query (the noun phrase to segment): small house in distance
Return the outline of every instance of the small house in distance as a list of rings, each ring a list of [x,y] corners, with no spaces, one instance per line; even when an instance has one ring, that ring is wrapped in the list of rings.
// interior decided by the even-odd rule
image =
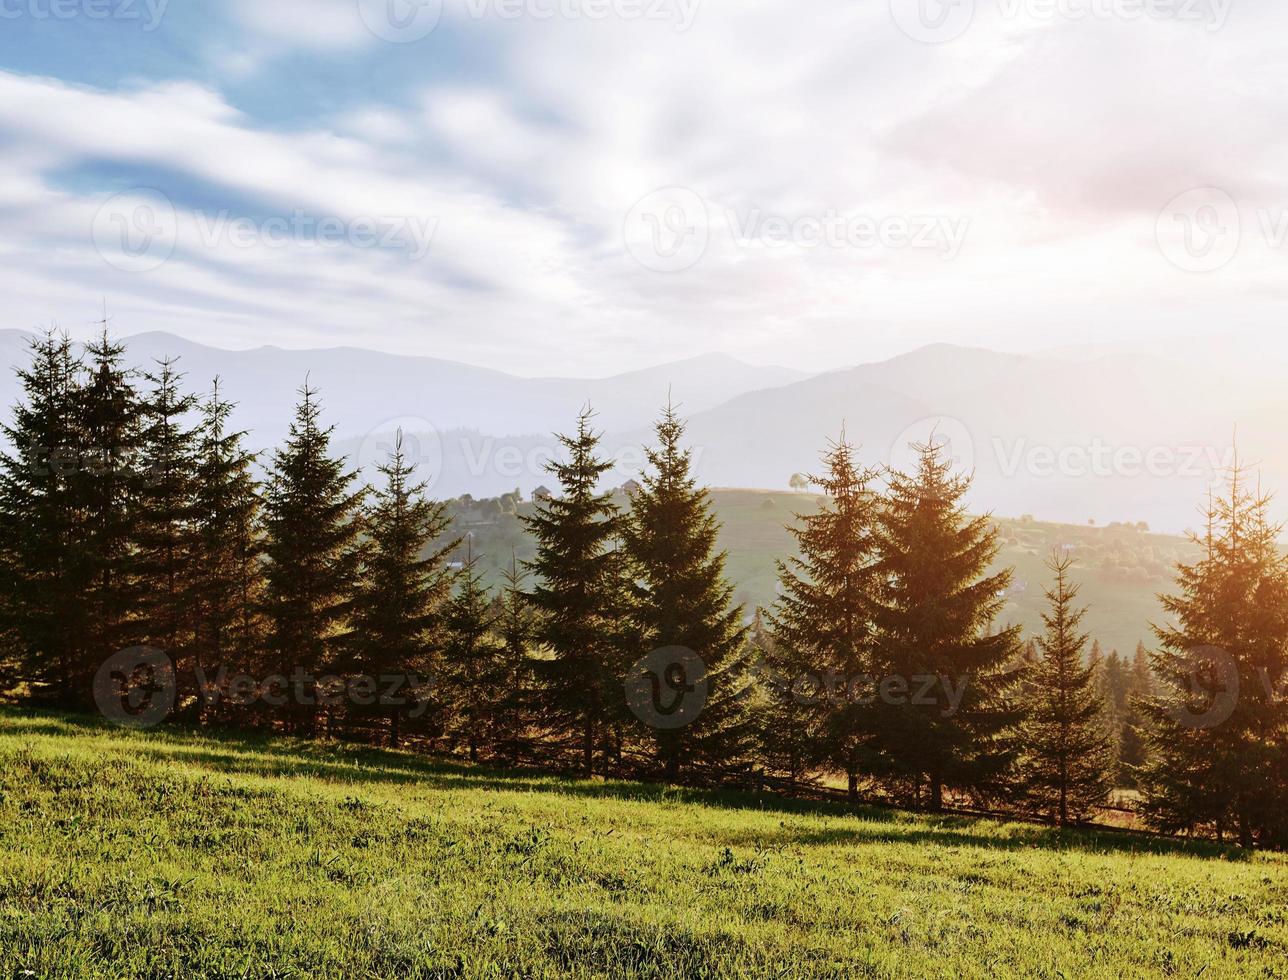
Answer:
[[[532,494],[532,499],[536,501],[553,499],[553,493],[546,487],[543,485],[536,488]]]

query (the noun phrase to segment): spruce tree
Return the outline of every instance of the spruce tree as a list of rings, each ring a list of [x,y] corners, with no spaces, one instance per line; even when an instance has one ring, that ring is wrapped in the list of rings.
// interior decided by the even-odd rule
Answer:
[[[87,693],[93,672],[106,658],[144,638],[143,624],[139,623],[140,591],[136,565],[136,544],[139,533],[140,462],[144,409],[135,387],[135,372],[124,364],[125,346],[109,338],[105,327],[100,337],[86,347],[88,377],[79,390],[79,422],[82,452],[71,481],[78,508],[83,515],[82,545],[74,550],[78,567],[73,574],[86,584],[84,595],[89,661],[80,685]]]
[[[857,799],[860,774],[874,765],[873,749],[875,736],[873,710],[850,696],[848,686],[873,673],[873,603],[877,570],[874,550],[875,498],[868,488],[873,474],[857,465],[854,448],[843,435],[823,454],[824,474],[810,478],[826,495],[821,507],[813,514],[797,515],[798,524],[790,529],[798,544],[799,556],[778,562],[780,593],[772,618],[776,670],[791,681],[777,690],[780,731],[789,742],[811,739],[814,745],[800,745],[808,761],[825,758],[847,775],[850,799]]]
[[[515,766],[531,748],[530,730],[536,707],[532,658],[530,652],[533,629],[532,612],[524,594],[525,576],[512,552],[512,562],[503,572],[503,588],[494,601],[493,617],[499,645],[499,698],[495,706],[493,738],[499,752]]]
[[[189,424],[197,404],[197,396],[180,391],[182,376],[175,369],[175,360],[166,359],[158,363],[158,371],[144,375],[152,388],[143,401],[136,536],[137,552],[135,563],[144,633],[148,642],[166,651],[180,663],[186,662],[191,644],[195,596],[193,574],[205,557],[197,551],[195,532],[195,496],[197,488],[197,426]]]
[[[89,584],[85,578],[86,563],[76,557],[81,544],[83,511],[73,483],[81,452],[80,409],[80,364],[68,335],[51,332],[30,341],[31,364],[17,372],[24,396],[13,409],[13,422],[2,429],[12,450],[0,456],[0,542],[5,624],[19,645],[19,671],[34,698],[72,707],[88,693],[77,686],[86,676],[85,639],[89,628],[82,596]]]
[[[1151,756],[1141,773],[1146,815],[1160,830],[1234,832],[1242,847],[1285,841],[1284,813],[1288,806],[1282,783],[1288,706],[1275,695],[1288,670],[1288,561],[1277,546],[1281,528],[1268,519],[1269,496],[1248,486],[1245,472],[1236,463],[1229,476],[1228,493],[1211,501],[1200,559],[1178,566],[1176,592],[1161,599],[1169,622],[1154,628],[1160,644],[1151,661],[1159,692],[1136,700],[1148,722],[1147,737]]]
[[[357,538],[361,529],[359,506],[363,493],[350,490],[354,475],[346,471],[343,460],[330,456],[331,429],[321,427],[317,392],[305,383],[285,445],[274,453],[266,489],[264,507],[266,570],[265,606],[268,622],[268,646],[273,670],[290,679],[294,722],[317,726],[320,706],[316,681],[333,664],[350,615],[358,568]]]
[[[193,504],[194,536],[197,559],[191,569],[193,608],[193,657],[195,669],[206,675],[225,665],[240,673],[262,670],[262,644],[265,636],[261,605],[264,591],[263,536],[259,521],[261,508],[260,488],[254,473],[255,455],[244,447],[245,432],[230,429],[229,421],[234,405],[221,397],[219,378],[215,378],[210,396],[200,405],[202,419],[196,456],[196,485]]]
[[[526,566],[537,576],[528,598],[535,614],[533,641],[546,655],[537,663],[547,727],[575,740],[585,775],[595,773],[597,755],[617,752],[614,736],[623,714],[624,624],[627,602],[622,555],[618,548],[623,518],[610,493],[599,493],[598,484],[612,464],[598,456],[599,436],[591,429],[593,414],[588,406],[579,416],[576,434],[557,436],[568,455],[567,461],[552,461],[546,468],[559,480],[562,496],[539,499],[533,514],[522,517],[536,544],[536,555]]]
[[[1032,693],[1021,735],[1025,753],[1024,782],[1029,804],[1064,826],[1081,821],[1108,797],[1111,762],[1110,745],[1103,718],[1103,703],[1095,686],[1099,667],[1095,658],[1084,664],[1083,653],[1088,637],[1079,630],[1086,609],[1073,607],[1079,588],[1068,580],[1073,560],[1067,553],[1055,553],[1047,564],[1055,576],[1055,584],[1045,592],[1050,608],[1043,615],[1045,633],[1036,640],[1041,654],[1029,680]]]
[[[672,647],[695,653],[704,667],[705,702],[698,714],[686,724],[672,728],[645,727],[666,779],[674,781],[685,762],[723,768],[738,762],[745,750],[749,732],[741,696],[745,680],[742,658],[746,637],[741,608],[732,603],[733,587],[725,578],[726,553],[716,550],[720,526],[713,512],[709,492],[697,486],[691,471],[691,452],[681,445],[685,426],[669,404],[654,427],[658,445],[644,451],[651,470],[641,477],[623,533],[626,554],[634,577],[632,619],[641,654]]]
[[[460,572],[456,589],[446,608],[443,620],[442,689],[451,721],[448,727],[454,741],[465,745],[471,762],[478,762],[480,747],[495,722],[495,709],[500,700],[501,676],[501,649],[493,634],[494,614],[478,569],[478,561],[468,540],[464,566]]]
[[[362,548],[362,569],[354,607],[350,670],[375,676],[398,676],[411,681],[427,681],[434,667],[435,627],[451,587],[451,578],[444,561],[457,542],[447,539],[450,521],[444,504],[427,499],[425,481],[413,482],[416,468],[406,462],[401,430],[387,461],[378,467],[385,484],[372,492],[365,512],[366,538]],[[382,705],[388,720],[391,746],[400,744],[407,704]]]
[[[928,792],[927,806],[936,811],[943,808],[945,788],[985,797],[1004,791],[1015,755],[1009,732],[1019,718],[1010,696],[1019,672],[1010,670],[1021,654],[1019,627],[992,630],[1011,579],[1011,571],[987,572],[998,551],[998,530],[988,516],[969,517],[964,502],[971,478],[953,474],[940,442],[932,441],[914,446],[918,456],[916,473],[889,472],[889,494],[878,514],[877,536],[881,590],[875,613],[877,664],[885,679],[899,681],[878,702],[881,718],[880,748],[893,773],[911,782],[914,798],[920,800],[923,785]]]

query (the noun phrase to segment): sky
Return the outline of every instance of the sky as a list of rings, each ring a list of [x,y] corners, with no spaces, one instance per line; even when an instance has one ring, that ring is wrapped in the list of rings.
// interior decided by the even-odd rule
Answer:
[[[881,359],[935,341],[1027,352],[1068,345],[1237,335],[1282,351],[1288,343],[1288,5],[1270,0],[196,0],[0,0],[0,282],[9,328],[61,327],[85,337],[106,306],[118,334],[163,330],[221,348],[353,346],[450,358],[527,375],[604,375],[713,351],[812,371]]]

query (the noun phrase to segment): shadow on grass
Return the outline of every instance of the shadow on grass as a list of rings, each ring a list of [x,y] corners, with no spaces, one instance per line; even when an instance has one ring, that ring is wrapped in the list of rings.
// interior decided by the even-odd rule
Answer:
[[[448,790],[476,790],[702,806],[788,815],[816,815],[860,818],[866,824],[814,829],[786,827],[735,842],[747,845],[822,846],[906,843],[1016,851],[1035,848],[1101,853],[1172,854],[1245,861],[1252,855],[1236,847],[1141,834],[1084,829],[1068,830],[998,818],[918,814],[873,806],[850,806],[835,802],[794,799],[745,791],[693,789],[660,784],[617,780],[596,781],[531,771],[475,766],[397,751],[338,742],[320,742],[279,735],[173,725],[145,731],[130,731],[115,727],[94,716],[47,712],[0,706],[0,736],[107,736],[131,741],[131,756],[161,762],[181,762],[228,775],[249,775],[273,778],[307,778],[352,785],[416,785]]]

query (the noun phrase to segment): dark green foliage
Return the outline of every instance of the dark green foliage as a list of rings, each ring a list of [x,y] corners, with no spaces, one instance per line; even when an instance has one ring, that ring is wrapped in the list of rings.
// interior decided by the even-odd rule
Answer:
[[[443,619],[443,647],[440,677],[441,691],[449,713],[449,734],[456,743],[465,745],[470,761],[476,761],[502,698],[502,686],[505,680],[502,670],[502,648],[492,632],[495,618],[488,594],[481,581],[475,556],[470,552],[467,543],[467,552],[455,591],[447,605]]]
[[[941,447],[933,440],[918,447],[917,471],[913,474],[889,473],[889,494],[879,512],[877,538],[882,590],[876,610],[876,666],[880,675],[905,679],[910,689],[923,683],[919,678],[936,678],[934,689],[901,698],[902,704],[881,704],[880,749],[891,772],[912,782],[914,798],[920,800],[923,784],[928,791],[927,805],[934,811],[943,807],[945,788],[982,798],[995,795],[1005,786],[1014,755],[1007,736],[1019,716],[1009,696],[1018,674],[1013,670],[1021,652],[1019,627],[993,628],[1011,578],[1009,572],[985,574],[998,549],[998,532],[988,516],[969,517],[963,502],[970,478],[952,474]],[[961,696],[955,705],[953,689]]]
[[[1258,843],[1282,845],[1288,838],[1288,795],[1285,791],[1285,737],[1288,733],[1288,703],[1279,695],[1288,666],[1288,562],[1277,545],[1281,528],[1268,520],[1269,497],[1248,487],[1245,473],[1236,465],[1230,475],[1228,493],[1211,501],[1201,559],[1177,568],[1177,593],[1161,598],[1170,623],[1155,628],[1160,645],[1151,662],[1160,691],[1137,701],[1149,724],[1150,760],[1141,773],[1147,815],[1161,830],[1233,832],[1245,848]]]
[[[750,733],[741,695],[747,682],[742,658],[747,632],[741,624],[742,609],[732,603],[733,588],[724,577],[725,555],[715,549],[719,528],[706,490],[698,487],[691,473],[691,452],[680,444],[685,426],[669,405],[655,426],[658,445],[645,451],[650,468],[631,498],[632,510],[624,528],[624,540],[634,579],[631,614],[640,654],[673,646],[694,652],[704,665],[707,690],[705,706],[696,718],[682,727],[665,729],[643,726],[644,733],[653,744],[667,780],[676,780],[684,764],[720,769],[740,762]]]
[[[1079,590],[1067,577],[1074,560],[1066,554],[1057,554],[1048,562],[1056,581],[1046,592],[1051,611],[1043,616],[1047,631],[1036,640],[1040,655],[1026,676],[1026,715],[1020,736],[1024,752],[1023,777],[1029,804],[1063,826],[1083,821],[1095,807],[1104,803],[1110,788],[1109,776],[1112,763],[1109,740],[1102,717],[1103,703],[1096,689],[1096,677],[1100,668],[1098,658],[1084,663],[1083,652],[1088,637],[1079,631],[1084,610],[1072,606]]]
[[[434,630],[452,583],[444,559],[456,542],[444,540],[449,524],[443,505],[425,498],[425,482],[413,483],[414,468],[406,463],[400,431],[389,459],[377,468],[385,479],[384,486],[372,491],[365,510],[365,539],[363,543],[361,573],[356,590],[346,670],[373,676],[394,675],[428,681],[433,668]],[[408,704],[382,706],[389,719],[391,745],[398,745]]]
[[[3,429],[12,451],[0,457],[0,550],[5,625],[17,644],[22,663],[17,671],[34,699],[70,705],[84,702],[88,666],[84,641],[89,630],[82,596],[87,587],[87,564],[81,554],[83,512],[74,478],[81,454],[79,378],[81,367],[67,335],[48,333],[31,341],[31,363],[17,372],[25,397],[13,408],[13,421]]]
[[[856,464],[855,447],[842,435],[823,456],[824,474],[809,479],[826,494],[824,504],[813,514],[798,517],[792,530],[801,554],[778,564],[781,594],[770,619],[774,640],[770,662],[778,680],[772,692],[770,743],[778,742],[778,754],[787,760],[789,778],[796,778],[802,765],[825,760],[847,775],[850,797],[857,798],[859,775],[874,770],[875,717],[872,706],[857,703],[849,696],[848,685],[873,672],[873,603],[877,590],[874,546],[875,498],[868,488],[873,475]]]
[[[215,379],[211,394],[201,405],[202,424],[196,455],[196,484],[193,507],[197,559],[191,569],[193,605],[193,657],[196,667],[204,672],[226,665],[238,671],[256,671],[262,668],[262,648],[265,632],[261,608],[264,584],[262,561],[263,539],[260,527],[260,489],[253,472],[255,456],[244,447],[245,432],[230,430],[229,419],[234,406],[219,396],[219,379]]]
[[[271,668],[280,675],[305,677],[295,712],[297,722],[316,721],[317,694],[314,684],[337,658],[339,637],[345,632],[356,583],[359,560],[357,540],[361,527],[359,510],[362,494],[350,491],[353,475],[345,471],[344,462],[329,455],[331,430],[319,426],[320,409],[315,390],[304,385],[286,445],[274,454],[264,501],[266,571],[265,608],[268,619],[268,650]]]
[[[500,594],[494,598],[492,614],[495,633],[500,646],[498,654],[500,686],[492,720],[492,739],[498,752],[512,764],[516,764],[526,755],[531,754],[535,734],[532,730],[533,721],[538,713],[540,696],[534,685],[535,678],[530,648],[533,631],[532,611],[524,593],[525,577],[513,553],[510,565],[504,572],[504,586]]]
[[[612,464],[598,456],[599,436],[592,431],[589,407],[581,413],[575,435],[558,437],[568,454],[568,460],[551,462],[547,468],[559,480],[561,495],[540,500],[534,514],[523,519],[536,543],[536,555],[527,565],[537,578],[528,597],[536,617],[532,639],[545,656],[537,665],[548,727],[572,738],[578,743],[582,769],[588,776],[595,771],[597,755],[616,756],[620,747],[615,737],[625,712],[623,682],[627,644],[624,627],[627,599],[623,555],[618,548],[623,518],[611,495],[597,490],[600,479]]]

